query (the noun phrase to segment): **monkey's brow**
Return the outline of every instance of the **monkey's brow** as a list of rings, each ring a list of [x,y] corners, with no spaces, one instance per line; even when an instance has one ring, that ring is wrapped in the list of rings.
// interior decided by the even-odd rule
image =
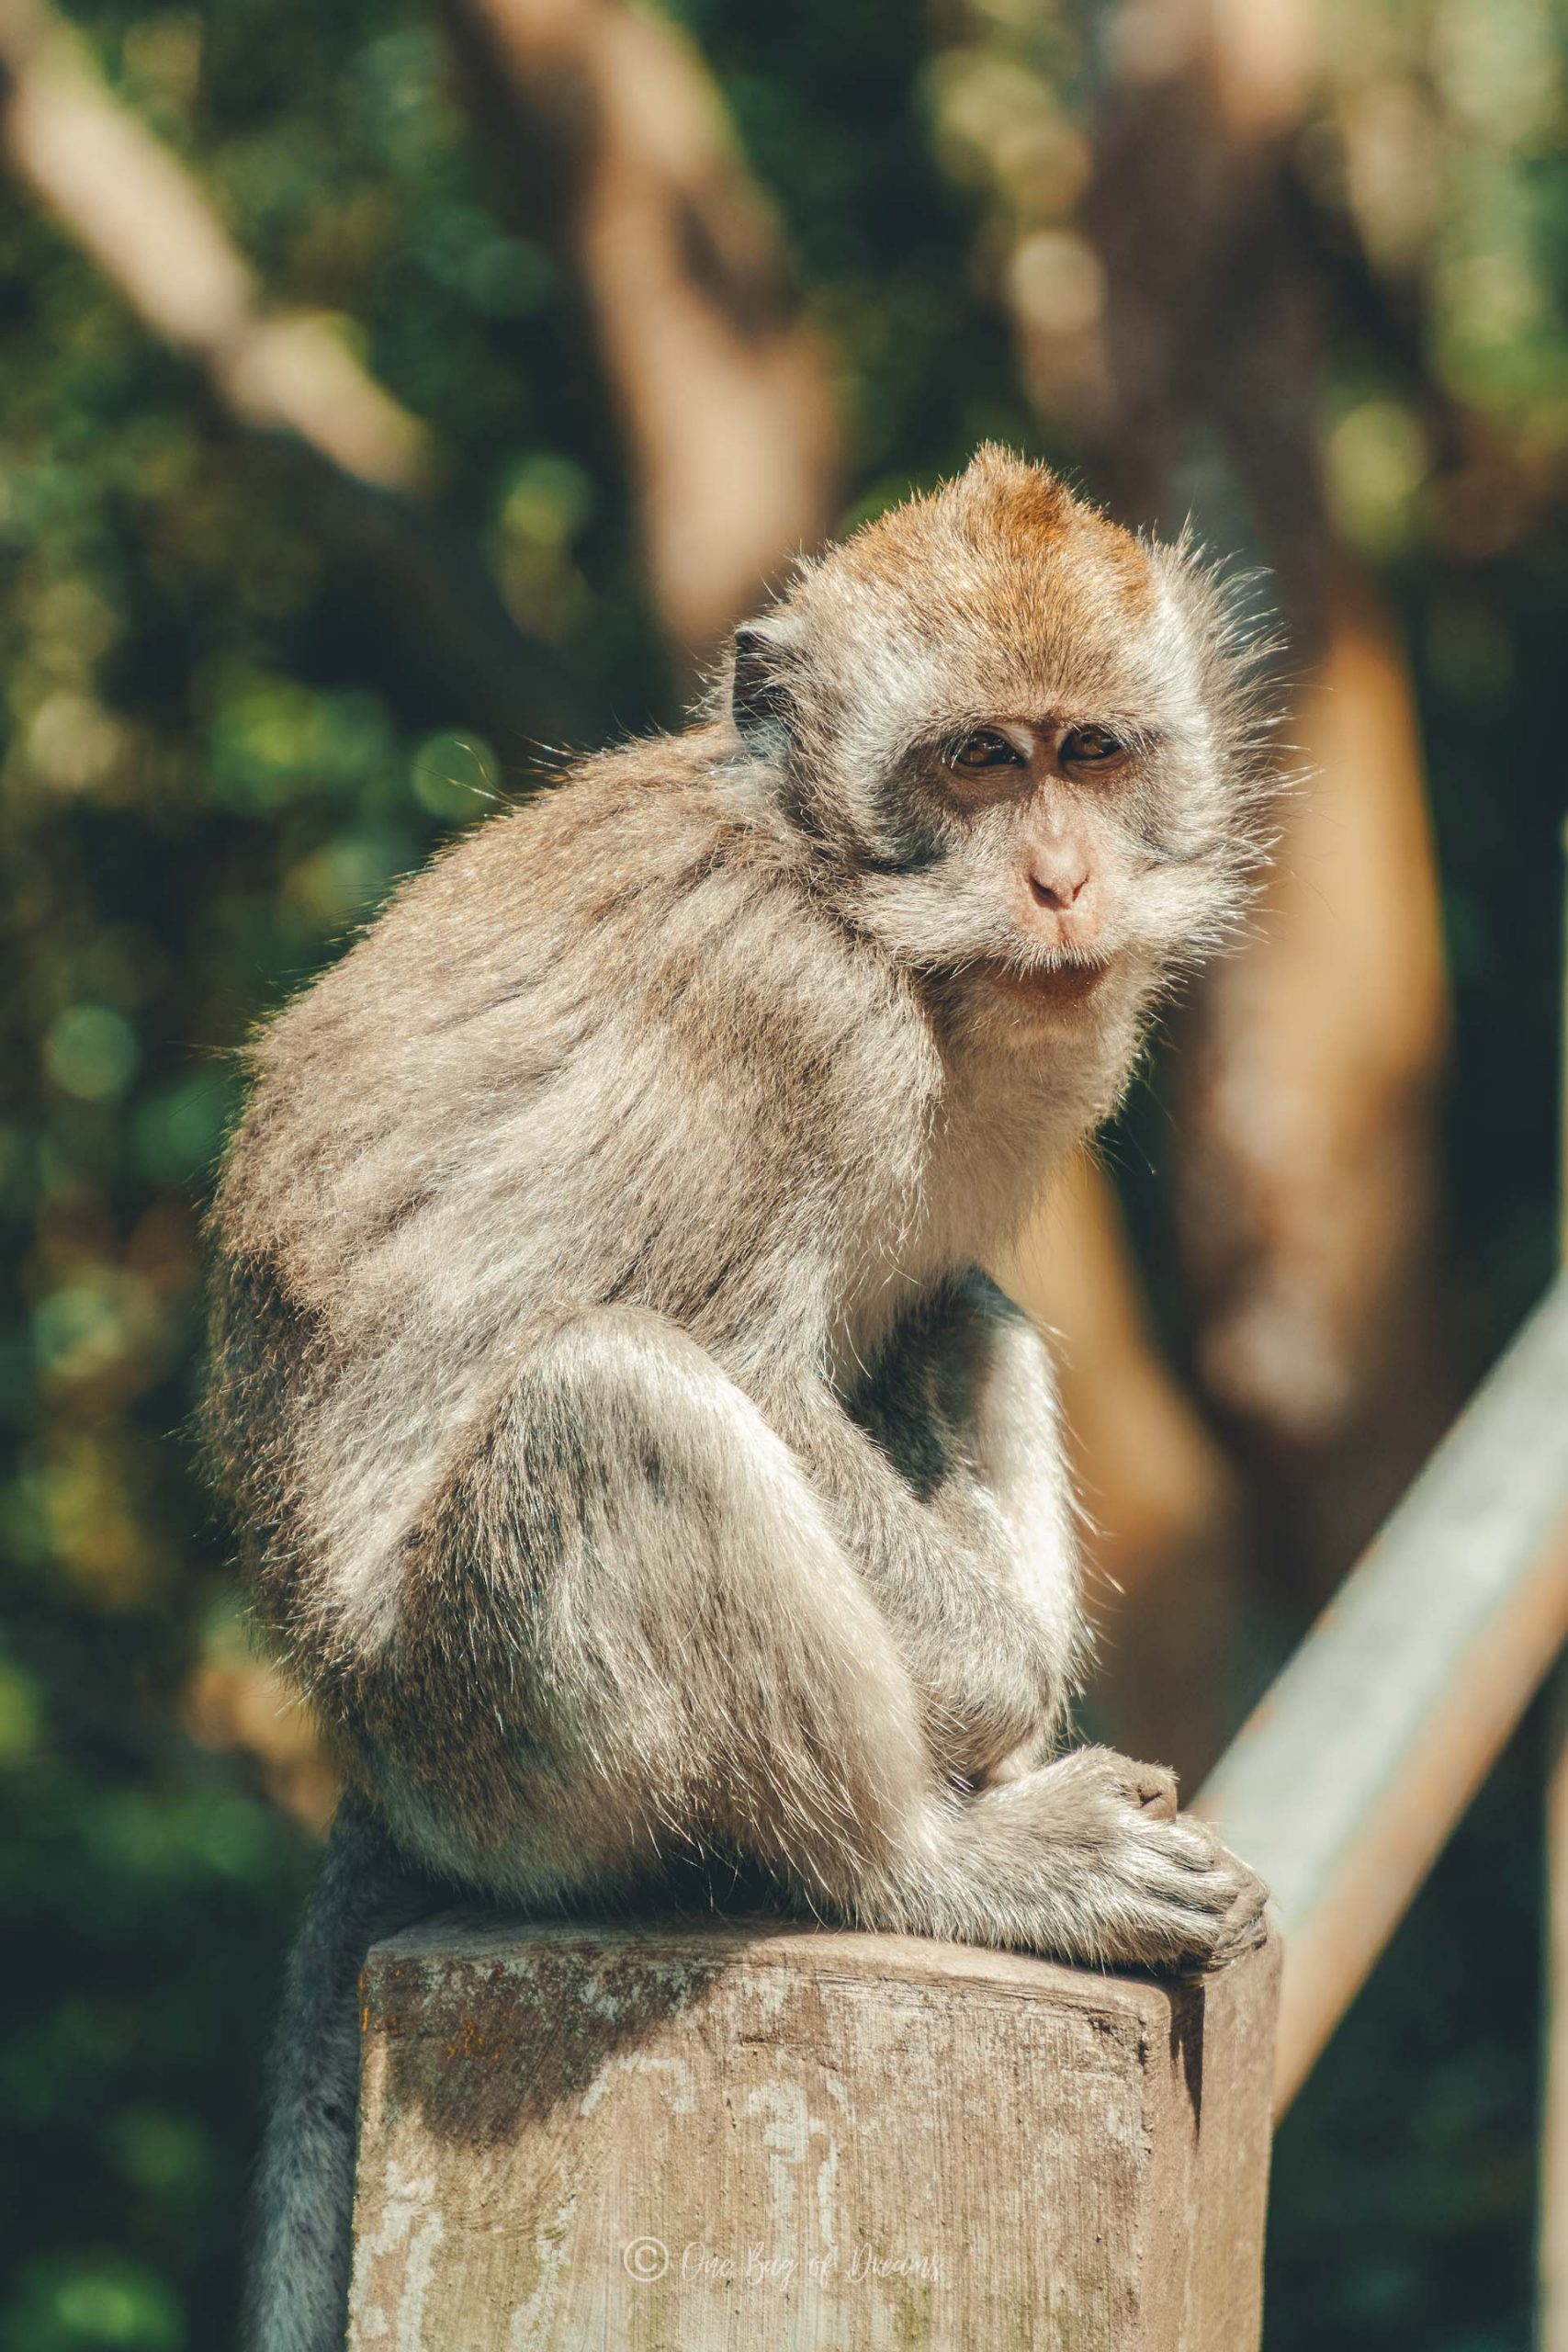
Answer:
[[[1069,730],[1097,727],[1113,735],[1125,749],[1135,753],[1148,753],[1159,750],[1168,739],[1168,730],[1156,723],[1113,713],[1086,710],[1080,712],[1058,714],[1054,722]]]
[[[1127,750],[1143,754],[1159,750],[1168,740],[1169,730],[1159,724],[1087,706],[1081,707],[1061,707],[1043,712],[991,709],[976,712],[933,731],[924,741],[925,748],[945,749],[963,740],[965,735],[984,729],[1022,724],[1041,730],[1057,729],[1066,731],[1094,727],[1113,734]]]

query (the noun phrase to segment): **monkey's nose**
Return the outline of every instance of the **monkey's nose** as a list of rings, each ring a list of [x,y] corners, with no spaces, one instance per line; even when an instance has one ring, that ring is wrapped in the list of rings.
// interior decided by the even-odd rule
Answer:
[[[1089,864],[1077,851],[1066,847],[1060,853],[1044,857],[1037,854],[1031,865],[1028,880],[1035,904],[1061,913],[1076,907],[1090,881]]]

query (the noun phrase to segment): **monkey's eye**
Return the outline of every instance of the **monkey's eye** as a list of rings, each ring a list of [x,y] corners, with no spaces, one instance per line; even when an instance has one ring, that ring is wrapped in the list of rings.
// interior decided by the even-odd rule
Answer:
[[[1060,755],[1064,762],[1087,763],[1108,763],[1124,756],[1126,746],[1109,730],[1100,727],[1089,725],[1069,729],[1061,740]]]
[[[978,729],[962,738],[948,749],[947,757],[949,764],[956,768],[973,771],[1023,763],[1021,755],[1011,742],[997,729]]]

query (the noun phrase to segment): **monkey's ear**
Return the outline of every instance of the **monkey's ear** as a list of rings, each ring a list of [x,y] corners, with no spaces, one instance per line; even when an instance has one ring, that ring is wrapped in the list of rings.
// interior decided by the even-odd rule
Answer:
[[[779,639],[763,625],[750,624],[736,630],[731,708],[737,729],[750,749],[764,753],[786,751],[795,735],[797,716],[794,698],[778,672]]]

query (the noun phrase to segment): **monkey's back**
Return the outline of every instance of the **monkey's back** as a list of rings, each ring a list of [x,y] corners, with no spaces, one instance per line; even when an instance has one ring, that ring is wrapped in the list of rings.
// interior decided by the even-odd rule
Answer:
[[[912,999],[815,899],[784,835],[761,821],[706,732],[599,759],[529,807],[483,826],[411,882],[351,952],[270,1023],[254,1048],[254,1096],[228,1153],[212,1221],[216,1301],[209,1424],[214,1453],[244,1531],[263,1616],[310,1683],[344,1647],[383,1634],[397,1605],[398,1551],[454,1449],[482,1417],[541,1316],[595,1304],[651,1307],[699,1338],[743,1384],[752,1366],[819,1349],[844,1268],[916,1186],[934,1060]]]

